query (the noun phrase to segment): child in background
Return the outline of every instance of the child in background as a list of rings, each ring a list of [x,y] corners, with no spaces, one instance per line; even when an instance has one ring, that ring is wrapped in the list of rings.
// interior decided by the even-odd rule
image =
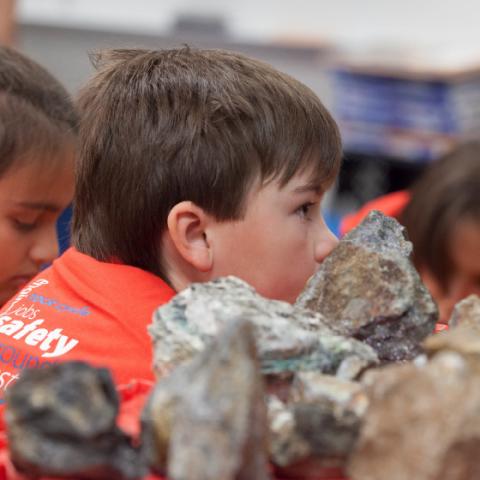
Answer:
[[[73,176],[77,117],[66,90],[42,67],[13,49],[0,46],[0,305],[10,298],[18,289],[30,281],[39,271],[42,266],[52,261],[58,254],[56,222],[60,214],[73,198]],[[7,380],[1,376],[0,385]]]
[[[342,223],[341,230],[342,235],[353,228],[373,209],[378,209],[398,219],[406,228],[408,235],[414,246],[413,260],[425,284],[438,304],[440,314],[439,323],[446,324],[456,303],[470,294],[480,294],[480,142],[470,142],[461,145],[429,166],[410,191],[396,192],[372,201],[365,205],[358,213],[346,217]]]
[[[193,282],[203,282],[229,274],[243,278],[265,296],[293,302],[317,267],[337,242],[323,221],[319,203],[338,173],[341,156],[340,138],[335,122],[314,93],[299,82],[265,64],[232,52],[183,48],[163,51],[125,50],[113,51],[98,59],[98,72],[80,94],[80,146],[72,229],[73,246],[7,303],[0,313],[0,342],[14,352],[1,367],[14,377],[23,369],[65,360],[79,359],[110,368],[118,385],[128,383],[132,378],[153,380],[151,340],[146,330],[154,310]]]
[[[400,218],[405,227],[414,246],[413,260],[419,271],[425,284],[429,288],[439,307],[441,323],[447,323],[455,304],[472,293],[480,296],[480,142],[472,142],[460,146],[443,158],[433,163],[415,185],[411,192],[411,198]]]

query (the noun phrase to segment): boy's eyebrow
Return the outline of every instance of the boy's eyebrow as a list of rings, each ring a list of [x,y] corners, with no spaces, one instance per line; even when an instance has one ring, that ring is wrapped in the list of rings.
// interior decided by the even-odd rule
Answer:
[[[294,188],[292,192],[296,194],[301,194],[310,192],[314,192],[316,194],[320,195],[324,192],[323,188],[316,183],[306,183],[308,184],[300,185]]]
[[[55,213],[59,211],[61,208],[57,205],[51,203],[45,202],[19,202],[18,201],[17,206],[34,210],[38,210],[47,211]]]

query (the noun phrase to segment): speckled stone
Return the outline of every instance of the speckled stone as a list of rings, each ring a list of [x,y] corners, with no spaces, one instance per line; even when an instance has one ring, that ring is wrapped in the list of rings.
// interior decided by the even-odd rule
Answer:
[[[296,305],[320,313],[330,328],[338,334],[353,337],[366,343],[375,350],[382,361],[398,361],[411,359],[421,353],[420,342],[433,331],[438,315],[437,307],[410,260],[411,243],[406,240],[403,227],[394,219],[375,211],[370,213],[360,225],[342,239],[334,250],[324,261],[297,300]]]
[[[232,319],[245,318],[253,322],[262,373],[272,375],[303,370],[313,370],[333,374],[339,371],[344,378],[355,376],[363,369],[378,362],[375,352],[368,346],[357,340],[334,334],[321,315],[280,301],[270,300],[258,295],[254,289],[246,283],[236,277],[226,277],[208,283],[194,284],[177,295],[167,304],[161,307],[155,312],[152,325],[148,328],[154,342],[154,370],[159,378],[167,374],[173,368],[207,347],[221,329]]]
[[[368,390],[370,405],[364,418],[359,440],[349,462],[347,471],[351,480],[475,480],[480,478],[480,464],[478,460],[480,441],[480,370],[477,365],[457,352],[443,351],[435,355],[432,360],[422,365],[409,364],[388,366],[382,369],[372,370],[367,373],[365,380]]]
[[[477,326],[473,326],[467,322],[465,322],[454,328],[430,336],[425,340],[423,344],[425,352],[431,357],[441,351],[447,350],[457,352],[467,356],[480,356],[480,330]]]
[[[461,325],[468,325],[475,328],[480,329],[480,296],[472,294],[456,304],[453,310],[452,315],[449,321],[449,327],[452,328]]]
[[[148,462],[155,472],[167,473],[170,480],[265,480],[269,478],[267,463],[267,419],[263,385],[257,358],[253,327],[248,321],[238,320],[229,323],[210,347],[173,371],[169,377],[157,383],[143,414],[143,441]]]
[[[269,397],[268,401],[270,432],[270,449],[272,462],[279,467],[287,467],[303,461],[322,460],[329,460],[330,466],[343,467],[358,438],[360,426],[368,404],[368,400],[360,383],[348,381],[315,372],[301,372],[296,375],[287,399],[281,401],[275,397]]]
[[[58,477],[121,480],[141,478],[146,472],[138,450],[132,446],[129,438],[117,428],[118,398],[110,373],[106,369],[94,368],[82,362],[67,362],[39,369],[25,370],[19,380],[8,390],[7,397],[6,420],[11,458],[18,470],[30,477]]]

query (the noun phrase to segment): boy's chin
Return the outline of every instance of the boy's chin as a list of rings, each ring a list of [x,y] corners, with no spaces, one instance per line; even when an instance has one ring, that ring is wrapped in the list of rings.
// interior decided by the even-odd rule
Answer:
[[[261,292],[257,292],[261,295],[267,298],[272,300],[276,300],[286,302],[291,304],[295,304],[296,300],[301,292],[302,291],[294,291],[296,292],[291,292],[287,293],[283,292],[270,292],[266,294],[265,294]]]

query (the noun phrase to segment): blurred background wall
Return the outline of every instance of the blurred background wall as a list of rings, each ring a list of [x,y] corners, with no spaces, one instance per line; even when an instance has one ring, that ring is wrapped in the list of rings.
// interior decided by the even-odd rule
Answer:
[[[42,21],[81,26],[93,26],[133,31],[148,30],[152,33],[163,33],[175,23],[177,16],[185,13],[221,17],[230,31],[235,35],[263,40],[279,36],[296,34],[331,39],[342,42],[387,41],[445,45],[457,45],[462,47],[472,42],[480,42],[480,30],[477,25],[480,12],[480,3],[475,0],[334,0],[298,0],[294,1],[276,0],[138,0],[134,2],[122,0],[19,0],[19,11],[22,20]]]
[[[139,37],[146,36],[178,43],[184,40],[194,43],[208,41],[213,44],[224,44],[228,41],[261,45],[265,43],[280,42],[287,45],[317,45],[328,44],[337,48],[355,49],[380,48],[422,53],[430,61],[441,63],[461,62],[474,56],[479,57],[480,33],[477,22],[480,15],[480,2],[473,0],[362,0],[297,0],[293,2],[284,0],[137,0],[133,2],[128,0],[17,0],[17,43],[28,52],[45,62],[74,89],[84,80],[87,65],[85,50],[121,44],[142,44],[149,46],[159,43],[154,40]],[[8,4],[12,0],[0,0]]]

